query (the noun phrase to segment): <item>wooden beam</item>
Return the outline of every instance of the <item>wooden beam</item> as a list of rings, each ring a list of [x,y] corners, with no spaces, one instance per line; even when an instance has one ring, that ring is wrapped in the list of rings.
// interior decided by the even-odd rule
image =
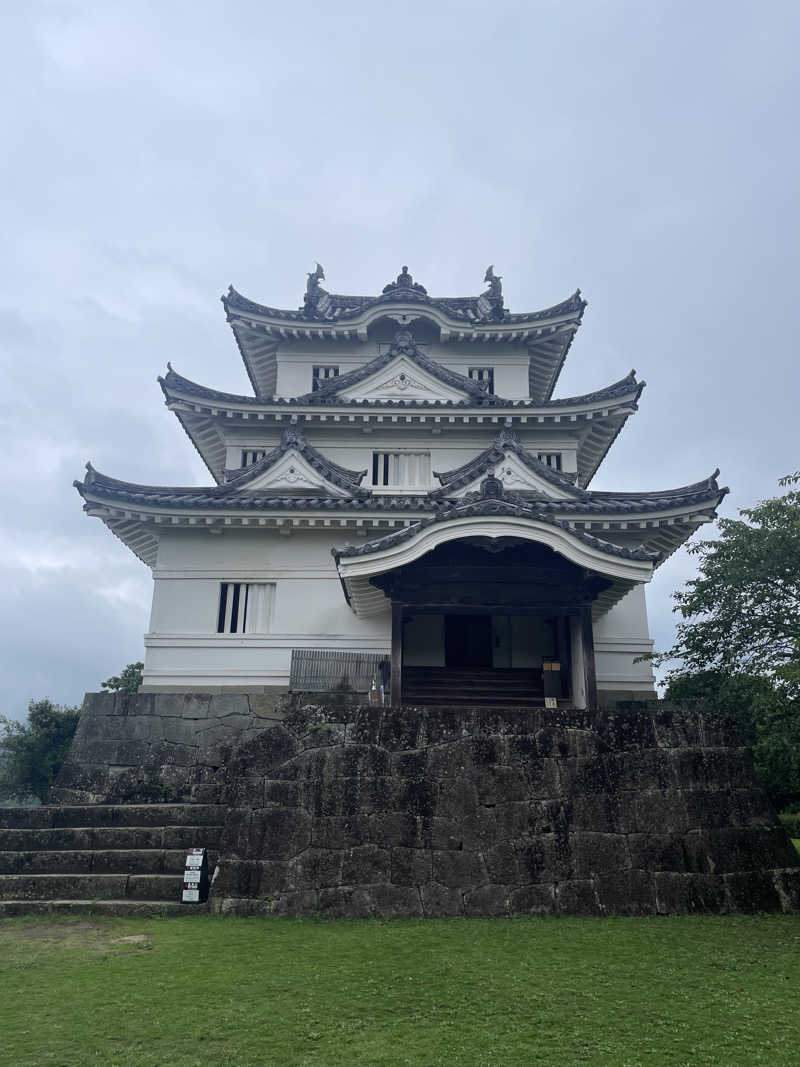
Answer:
[[[586,698],[587,708],[594,709],[598,707],[598,700],[593,632],[592,614],[591,605],[584,605],[582,612],[582,634],[586,688]]]
[[[391,706],[396,709],[402,705],[402,649],[403,625],[403,604],[393,600],[392,605],[392,630],[390,686],[391,692]]]

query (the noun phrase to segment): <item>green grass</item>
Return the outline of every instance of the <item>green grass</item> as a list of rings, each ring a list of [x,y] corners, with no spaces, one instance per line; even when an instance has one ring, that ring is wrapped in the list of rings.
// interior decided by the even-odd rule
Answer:
[[[0,1064],[21,1065],[299,1065],[578,1065],[797,1065],[800,1061],[800,915],[589,920],[565,919],[316,922],[195,916],[175,919],[0,920]]]

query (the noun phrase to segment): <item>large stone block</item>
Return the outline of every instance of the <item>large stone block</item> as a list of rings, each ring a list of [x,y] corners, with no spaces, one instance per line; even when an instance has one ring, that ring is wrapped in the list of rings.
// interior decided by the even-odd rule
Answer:
[[[251,914],[354,916],[381,915],[636,914],[794,908],[800,897],[800,863],[759,786],[731,715],[650,705],[611,712],[555,710],[501,711],[476,708],[388,708],[310,705],[256,699],[253,694],[111,696],[87,697],[84,716],[53,795],[63,802],[148,801],[154,808],[140,807],[130,833],[149,834],[148,811],[163,810],[165,800],[205,799],[229,806],[224,832],[210,831],[222,851],[214,891],[218,909]],[[145,899],[175,867],[181,837],[162,825],[157,839],[125,837],[92,848],[148,849],[132,891]],[[2,835],[55,831],[54,814],[15,824],[0,812]],[[28,878],[40,860],[14,858],[1,861]]]

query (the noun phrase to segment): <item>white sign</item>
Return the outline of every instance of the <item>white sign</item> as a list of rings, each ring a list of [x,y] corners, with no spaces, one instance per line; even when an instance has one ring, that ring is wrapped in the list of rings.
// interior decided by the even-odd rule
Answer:
[[[184,889],[182,897],[183,902],[199,902],[199,889]]]

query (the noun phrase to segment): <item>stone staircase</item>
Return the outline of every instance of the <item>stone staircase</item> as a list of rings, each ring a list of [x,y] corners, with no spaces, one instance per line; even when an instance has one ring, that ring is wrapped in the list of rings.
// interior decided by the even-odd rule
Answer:
[[[226,807],[204,804],[100,804],[96,805],[0,808],[0,916],[90,911],[110,915],[189,913],[207,909],[207,905],[181,904],[182,876],[188,848],[205,847],[209,850],[209,871],[213,874]]]
[[[544,706],[544,693],[541,670],[482,668],[454,668],[404,667],[402,675],[402,702],[407,705],[493,707],[514,707],[519,708],[540,707]],[[560,706],[567,706],[569,701],[560,701]]]

